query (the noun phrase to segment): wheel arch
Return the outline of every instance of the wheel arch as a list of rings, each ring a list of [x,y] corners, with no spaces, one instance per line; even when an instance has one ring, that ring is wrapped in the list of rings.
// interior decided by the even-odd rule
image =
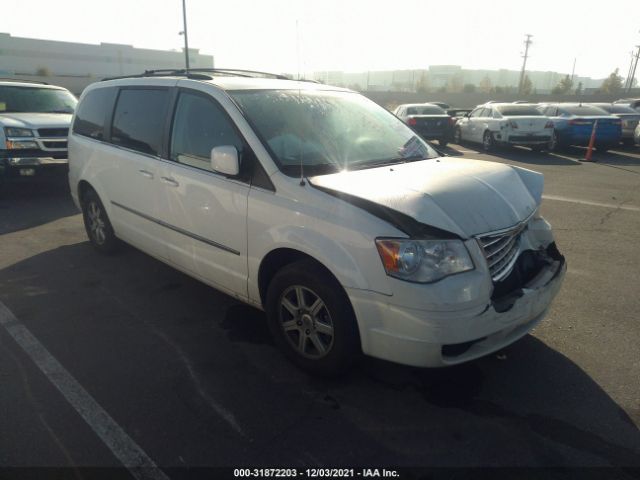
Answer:
[[[258,271],[258,288],[262,305],[264,306],[266,301],[266,294],[271,281],[278,271],[290,264],[303,260],[310,260],[334,279],[346,295],[346,293],[341,283],[333,272],[320,261],[307,253],[288,247],[279,247],[269,252],[261,261]]]

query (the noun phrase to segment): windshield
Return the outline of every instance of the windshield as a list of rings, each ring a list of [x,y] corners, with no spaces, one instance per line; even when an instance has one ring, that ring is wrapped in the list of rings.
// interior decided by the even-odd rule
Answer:
[[[245,90],[231,93],[258,135],[269,150],[283,173],[291,175],[299,175],[302,163],[305,175],[316,175],[338,171],[366,168],[373,166],[438,157],[437,152],[430,147],[402,122],[386,110],[359,94],[348,92],[324,91],[273,90],[265,91]]]
[[[49,88],[42,88],[11,86],[0,86],[0,113],[16,113],[20,112],[37,113],[73,113],[78,100],[72,94],[65,90]]]
[[[541,112],[536,109],[536,108],[532,106],[512,105],[504,106],[496,107],[501,114],[505,116],[542,116]]]

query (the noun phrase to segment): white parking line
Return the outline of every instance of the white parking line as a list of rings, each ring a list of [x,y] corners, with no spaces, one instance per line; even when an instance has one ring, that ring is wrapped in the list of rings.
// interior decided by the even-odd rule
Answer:
[[[169,478],[142,449],[113,419],[79,383],[48,351],[15,316],[4,304],[0,301],[0,324],[24,351],[85,421],[115,456],[129,471],[137,480],[168,480]]]
[[[640,212],[640,207],[629,205],[620,205],[604,203],[596,202],[565,197],[561,196],[547,195],[543,195],[543,199],[554,201],[557,201],[573,203],[606,208],[626,210]]]

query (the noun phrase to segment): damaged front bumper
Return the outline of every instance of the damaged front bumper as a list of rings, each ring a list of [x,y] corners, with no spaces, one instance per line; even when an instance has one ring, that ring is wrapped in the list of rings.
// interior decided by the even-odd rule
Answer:
[[[347,289],[359,322],[363,353],[402,364],[423,367],[438,367],[458,364],[475,359],[496,351],[514,342],[525,335],[543,319],[560,288],[566,271],[566,262],[557,249],[555,243],[551,243],[547,248],[535,251],[529,250],[522,252],[511,274],[504,280],[494,286],[490,301],[481,308],[472,308],[460,311],[445,311],[437,312],[401,307],[391,304],[388,297],[374,292],[351,289]]]

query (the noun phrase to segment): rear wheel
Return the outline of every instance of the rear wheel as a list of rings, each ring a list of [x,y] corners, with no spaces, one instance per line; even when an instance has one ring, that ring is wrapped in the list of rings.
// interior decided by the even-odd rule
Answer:
[[[495,145],[494,144],[493,136],[491,132],[487,130],[484,134],[483,137],[483,144],[482,144],[484,152],[489,152],[493,150]]]
[[[266,306],[269,327],[276,344],[289,359],[300,367],[312,373],[324,375],[335,375],[347,370],[359,350],[359,338],[355,316],[348,298],[341,286],[327,271],[311,260],[302,260],[283,267],[270,282],[267,293]]]
[[[461,130],[458,126],[456,129],[455,127],[453,138],[453,143],[460,145],[462,141],[461,134]]]
[[[90,240],[95,248],[104,253],[112,253],[118,248],[118,240],[115,235],[106,211],[100,199],[94,190],[90,189],[83,195],[82,204],[81,203],[85,229]]]

